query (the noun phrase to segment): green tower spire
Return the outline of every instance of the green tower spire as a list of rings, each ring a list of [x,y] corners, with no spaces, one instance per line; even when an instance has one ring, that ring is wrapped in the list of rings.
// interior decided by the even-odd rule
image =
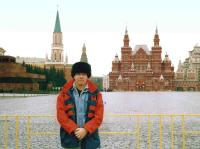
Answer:
[[[86,51],[86,47],[84,42],[82,50],[81,60],[79,61],[84,62],[88,63],[88,61]]]
[[[61,29],[59,16],[59,12],[57,10],[56,22],[55,23],[54,32],[61,32]]]

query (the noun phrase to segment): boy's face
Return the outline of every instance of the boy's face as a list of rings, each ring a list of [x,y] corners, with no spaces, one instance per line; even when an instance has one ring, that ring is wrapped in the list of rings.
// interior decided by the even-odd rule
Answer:
[[[87,73],[76,73],[74,77],[76,85],[81,86],[86,85],[88,78]]]

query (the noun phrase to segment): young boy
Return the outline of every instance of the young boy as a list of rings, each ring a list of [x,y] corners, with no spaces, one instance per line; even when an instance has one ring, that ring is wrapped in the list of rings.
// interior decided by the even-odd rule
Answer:
[[[88,63],[82,62],[77,62],[72,66],[71,75],[73,79],[66,83],[60,93],[57,99],[57,119],[61,127],[60,130],[61,146],[66,149],[96,149],[100,147],[100,140],[98,132],[98,129],[102,123],[103,117],[104,108],[102,99],[102,95],[97,88],[89,79],[91,75],[91,67]]]

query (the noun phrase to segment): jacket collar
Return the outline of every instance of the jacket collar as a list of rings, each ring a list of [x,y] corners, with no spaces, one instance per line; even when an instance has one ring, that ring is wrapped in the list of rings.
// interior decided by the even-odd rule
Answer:
[[[63,87],[63,91],[65,92],[70,89],[74,87],[73,86],[75,80],[73,79],[69,80]],[[97,89],[96,85],[89,80],[87,80],[88,91],[91,92],[95,92]]]

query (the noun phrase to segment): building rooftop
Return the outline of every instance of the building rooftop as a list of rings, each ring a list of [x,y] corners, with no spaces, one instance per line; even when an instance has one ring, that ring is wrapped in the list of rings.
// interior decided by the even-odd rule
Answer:
[[[143,44],[145,45],[141,44],[143,45],[136,45],[132,53],[134,56],[135,52],[136,54],[137,52],[141,47],[149,56],[150,54],[150,52],[147,46],[148,45]]]

